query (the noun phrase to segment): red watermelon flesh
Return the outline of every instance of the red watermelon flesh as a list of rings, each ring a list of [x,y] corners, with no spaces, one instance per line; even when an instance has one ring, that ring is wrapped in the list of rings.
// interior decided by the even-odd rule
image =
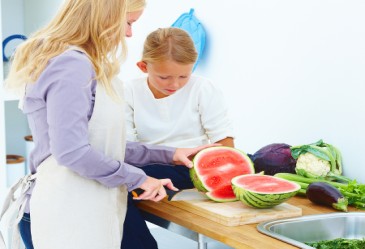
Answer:
[[[237,198],[231,186],[223,186],[223,187],[216,189],[206,193],[207,197],[211,199],[212,200],[219,202],[225,202],[236,201],[237,199]]]
[[[295,189],[297,185],[289,181],[283,180],[279,178],[266,176],[267,175],[253,175],[251,176],[246,176],[243,178],[238,178],[235,182],[237,185],[249,190],[252,192],[261,193],[268,193],[272,194],[277,193],[284,193],[287,191],[292,192],[294,187]]]
[[[193,161],[194,167],[190,170],[190,174],[195,187],[201,191],[208,192],[212,192],[214,196],[218,196],[218,190],[221,189],[219,193],[219,199],[224,199],[224,191],[226,194],[226,198],[231,199],[234,194],[231,185],[231,179],[235,176],[254,173],[254,168],[251,159],[243,152],[237,149],[229,147],[220,146],[218,147],[213,147],[202,150],[196,155]],[[228,188],[231,191],[227,191]]]

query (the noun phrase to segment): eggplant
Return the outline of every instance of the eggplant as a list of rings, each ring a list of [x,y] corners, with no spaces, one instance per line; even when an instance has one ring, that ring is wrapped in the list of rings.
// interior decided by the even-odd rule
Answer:
[[[309,184],[307,189],[306,191],[306,195],[309,200],[314,203],[326,206],[332,207],[337,210],[347,212],[348,201],[337,188],[327,183],[323,182],[314,182],[310,184]]]

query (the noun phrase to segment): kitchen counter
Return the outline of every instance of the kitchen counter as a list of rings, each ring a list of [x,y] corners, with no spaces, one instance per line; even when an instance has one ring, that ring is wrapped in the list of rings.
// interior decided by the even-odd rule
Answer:
[[[143,201],[138,204],[139,209],[146,213],[157,217],[166,222],[171,222],[201,235],[214,239],[234,248],[245,249],[253,248],[288,249],[297,248],[279,240],[272,238],[261,233],[256,228],[257,224],[252,224],[237,226],[225,226],[211,220],[187,211],[172,205],[165,201],[157,202]],[[303,215],[320,214],[333,212],[337,212],[334,209],[314,204],[304,197],[299,197],[295,196],[286,202],[293,205],[302,208]],[[360,211],[353,208],[349,208],[349,211]]]

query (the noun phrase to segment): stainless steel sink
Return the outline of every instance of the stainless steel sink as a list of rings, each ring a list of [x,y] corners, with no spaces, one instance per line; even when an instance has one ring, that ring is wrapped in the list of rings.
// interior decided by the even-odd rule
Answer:
[[[297,247],[306,249],[313,248],[303,243],[306,242],[313,242],[323,240],[330,240],[338,238],[357,239],[361,239],[365,238],[365,212],[352,212],[350,213],[333,213],[317,215],[310,215],[294,218],[283,219],[259,223],[257,227],[259,232],[283,241]]]

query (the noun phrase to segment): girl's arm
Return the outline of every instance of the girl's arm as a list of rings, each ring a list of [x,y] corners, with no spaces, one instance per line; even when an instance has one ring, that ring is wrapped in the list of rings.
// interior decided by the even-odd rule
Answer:
[[[215,142],[216,143],[223,145],[221,146],[226,146],[234,148],[234,139],[231,137],[227,137],[223,139]]]
[[[234,136],[233,125],[230,118],[228,114],[228,109],[224,99],[223,93],[214,84],[207,80],[203,81],[205,79],[201,78],[201,84],[198,84],[198,109],[201,121],[201,124],[204,129],[206,134],[212,143],[218,143],[224,146],[234,147]]]

